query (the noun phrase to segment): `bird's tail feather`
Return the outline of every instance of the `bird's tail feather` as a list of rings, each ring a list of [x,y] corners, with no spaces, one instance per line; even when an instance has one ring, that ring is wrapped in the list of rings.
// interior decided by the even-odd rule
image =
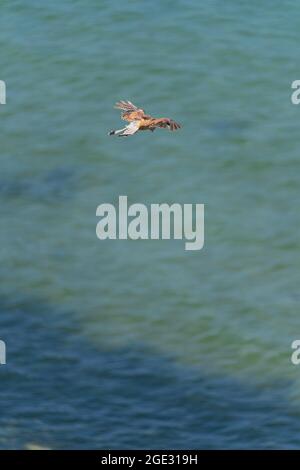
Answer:
[[[126,129],[126,127],[118,130],[112,130],[107,134],[110,135],[121,135]]]

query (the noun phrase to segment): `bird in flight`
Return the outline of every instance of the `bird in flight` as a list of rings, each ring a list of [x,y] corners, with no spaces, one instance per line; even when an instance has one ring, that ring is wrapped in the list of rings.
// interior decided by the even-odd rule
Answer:
[[[172,131],[179,129],[181,127],[178,123],[171,119],[167,118],[154,118],[150,115],[145,114],[144,110],[137,108],[134,104],[129,101],[120,101],[115,104],[115,108],[121,110],[121,118],[129,123],[123,128],[118,130],[114,130],[110,131],[108,135],[127,136],[132,135],[141,130],[149,130],[153,132],[156,128],[168,128]]]

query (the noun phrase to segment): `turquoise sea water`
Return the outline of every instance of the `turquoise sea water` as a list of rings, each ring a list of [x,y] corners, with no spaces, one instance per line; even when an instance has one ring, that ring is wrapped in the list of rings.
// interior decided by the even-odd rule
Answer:
[[[299,142],[300,107],[291,105],[291,81],[300,79],[299,52],[300,5],[295,2],[197,0],[138,2],[54,0],[50,2],[16,0],[0,4],[0,79],[7,83],[7,104],[0,107],[1,132],[0,209],[0,338],[7,343],[7,365],[0,367],[0,448],[22,448],[32,443],[55,449],[120,448],[300,448],[300,367],[291,365],[291,342],[300,337],[299,292],[300,277]],[[201,252],[186,252],[182,241],[99,241],[96,237],[96,207],[103,202],[117,203],[119,194],[126,194],[131,202],[205,203],[205,246]],[[129,99],[154,115],[168,115],[184,125],[180,132],[141,133],[129,139],[107,138],[107,131],[122,125],[113,103],[119,99]]]

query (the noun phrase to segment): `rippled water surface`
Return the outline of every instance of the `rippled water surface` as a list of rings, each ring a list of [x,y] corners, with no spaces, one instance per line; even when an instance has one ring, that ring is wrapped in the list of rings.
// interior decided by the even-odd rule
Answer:
[[[0,5],[0,78],[7,83],[7,105],[1,106],[0,239],[0,337],[7,343],[7,365],[0,367],[0,448],[23,448],[32,443],[51,448],[300,448],[300,369],[290,363],[291,341],[300,337],[299,198],[299,108],[290,104],[291,82],[299,78],[299,53],[300,6],[291,2],[199,0],[139,2],[55,0],[48,2],[14,0]],[[119,194],[127,195],[130,202],[205,203],[205,248],[198,252],[186,252],[182,241],[99,241],[95,234],[97,205],[104,202],[117,203]],[[141,133],[129,139],[107,138],[107,131],[120,125],[119,114],[111,108],[117,99],[129,99],[155,115],[167,115],[183,123],[181,132]]]

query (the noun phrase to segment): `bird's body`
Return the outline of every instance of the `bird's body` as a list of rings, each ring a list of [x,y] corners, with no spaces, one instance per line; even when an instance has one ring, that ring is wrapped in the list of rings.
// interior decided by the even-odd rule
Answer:
[[[120,109],[124,112],[121,113],[121,118],[129,123],[125,128],[118,130],[109,131],[109,135],[127,136],[132,135],[139,131],[145,130],[149,130],[153,132],[157,128],[168,128],[173,131],[179,129],[181,126],[173,120],[168,118],[154,118],[150,115],[145,114],[144,110],[138,108],[129,101],[120,101],[116,103],[115,108]]]

